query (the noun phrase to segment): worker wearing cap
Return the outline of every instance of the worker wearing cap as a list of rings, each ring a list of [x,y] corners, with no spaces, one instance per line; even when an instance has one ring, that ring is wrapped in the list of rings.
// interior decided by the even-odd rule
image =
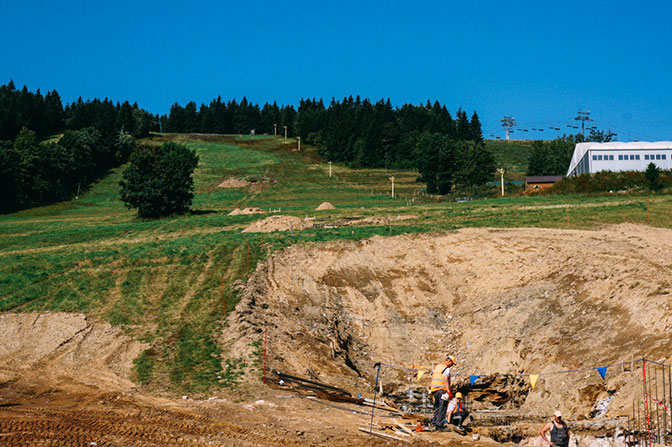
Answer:
[[[466,432],[463,426],[469,413],[463,408],[463,396],[461,392],[456,392],[454,399],[452,399],[448,405],[447,410],[447,421],[455,426],[458,432]]]
[[[567,447],[569,443],[570,431],[566,424],[562,419],[562,415],[560,411],[555,411],[553,419],[550,421],[541,429],[540,434],[543,440],[550,446],[563,447]],[[550,429],[550,441],[547,439],[546,434]]]
[[[455,356],[449,355],[444,362],[439,364],[434,367],[431,382],[430,389],[434,402],[434,412],[431,424],[435,428],[439,428],[443,427],[446,416],[448,402],[452,396],[451,392],[450,373],[450,368],[456,364]]]

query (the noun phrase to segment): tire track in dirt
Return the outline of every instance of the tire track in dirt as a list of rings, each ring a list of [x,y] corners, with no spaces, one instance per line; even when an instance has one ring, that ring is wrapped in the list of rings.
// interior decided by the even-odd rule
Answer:
[[[219,421],[212,417],[200,415],[190,415],[177,411],[143,409],[137,415],[127,411],[127,403],[123,403],[111,410],[71,409],[56,410],[46,407],[0,409],[0,444],[4,446],[48,445],[71,446],[137,446],[141,447],[158,445],[203,447],[215,445],[222,446],[250,446],[305,445],[291,439],[270,434],[232,423]]]

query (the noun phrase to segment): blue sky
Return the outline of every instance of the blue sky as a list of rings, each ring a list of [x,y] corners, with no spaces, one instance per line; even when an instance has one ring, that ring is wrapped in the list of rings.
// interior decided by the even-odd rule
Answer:
[[[672,3],[660,1],[587,1],[583,2],[503,1],[415,1],[246,1],[231,2],[181,1],[70,1],[50,2],[25,0],[3,4],[3,25],[0,29],[0,84],[12,79],[19,88],[58,90],[65,102],[96,97],[134,101],[152,113],[167,113],[172,103],[207,102],[219,95],[225,100],[246,96],[250,101],[297,105],[301,97],[341,98],[350,94],[377,99],[389,97],[394,105],[439,100],[453,112],[459,107],[480,113],[486,137],[504,135],[498,121],[505,115],[513,115],[522,127],[545,127],[545,132],[525,132],[525,138],[549,138],[557,135],[547,128],[552,125],[566,129],[580,109],[590,109],[595,125],[619,132],[619,140],[672,140],[672,35],[669,31]]]

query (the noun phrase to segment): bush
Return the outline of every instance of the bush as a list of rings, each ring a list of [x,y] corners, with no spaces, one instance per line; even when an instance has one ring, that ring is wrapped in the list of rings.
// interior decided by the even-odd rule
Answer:
[[[198,163],[198,157],[194,151],[181,144],[169,142],[158,147],[142,146],[132,153],[129,166],[124,170],[120,184],[120,191],[121,199],[129,209],[137,208],[139,217],[160,217],[188,210],[193,198],[193,181],[192,174]]]
[[[656,191],[664,187],[664,185],[672,185],[672,171],[661,171],[654,165],[657,174],[653,172],[625,171],[618,172],[602,171],[592,174],[587,173],[572,177],[564,178],[553,185],[553,187],[544,191],[544,193],[556,194],[583,193],[601,193],[613,191],[624,191],[636,189],[647,188]],[[655,176],[655,180],[651,179]]]

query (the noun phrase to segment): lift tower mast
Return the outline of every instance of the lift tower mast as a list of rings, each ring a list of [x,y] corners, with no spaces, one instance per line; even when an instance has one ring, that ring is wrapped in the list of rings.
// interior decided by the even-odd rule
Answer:
[[[502,122],[502,126],[505,128],[506,134],[506,140],[510,140],[510,130],[511,128],[516,126],[516,123],[514,117],[510,116],[504,116],[504,119],[500,120]]]
[[[581,126],[581,135],[585,137],[585,121],[593,121],[589,116],[591,111],[587,110],[583,111],[579,110],[577,115],[578,116],[573,119],[578,120],[582,121]]]

